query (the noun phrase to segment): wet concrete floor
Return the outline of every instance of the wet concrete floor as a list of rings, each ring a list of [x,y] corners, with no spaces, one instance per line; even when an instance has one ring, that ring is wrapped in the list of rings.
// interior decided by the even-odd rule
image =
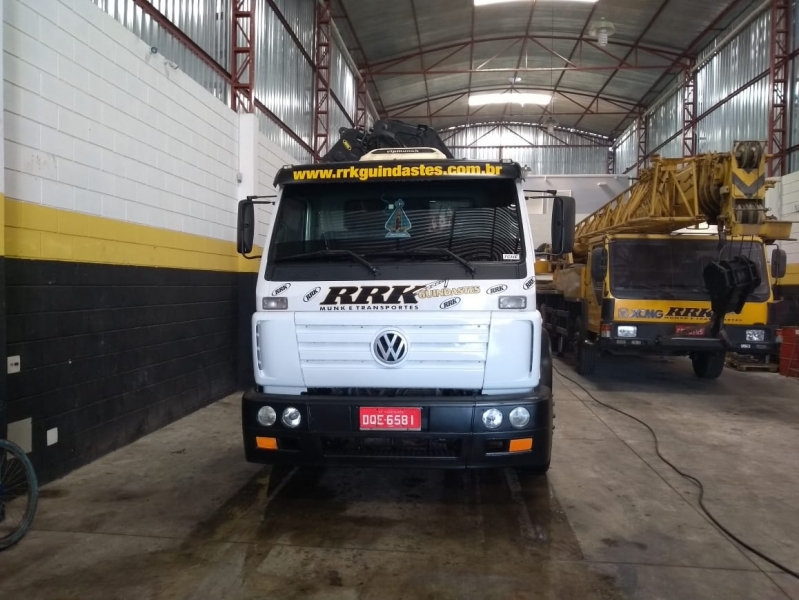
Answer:
[[[799,599],[799,582],[733,544],[698,510],[696,489],[657,460],[649,433],[638,424],[593,402],[579,387],[558,374],[556,385],[556,433],[552,467],[547,477],[533,477],[508,469],[475,472],[353,469],[273,469],[242,461],[237,395],[229,397],[45,487],[33,529],[21,543],[0,555],[0,598],[159,599],[163,598],[376,599],[668,598]],[[580,382],[598,398],[649,422],[660,435],[662,453],[706,483],[706,503],[736,534],[796,570],[799,566],[799,382],[771,374],[727,372],[715,383],[695,380],[687,360],[608,359],[595,377],[581,379],[565,362],[556,363],[561,373]]]

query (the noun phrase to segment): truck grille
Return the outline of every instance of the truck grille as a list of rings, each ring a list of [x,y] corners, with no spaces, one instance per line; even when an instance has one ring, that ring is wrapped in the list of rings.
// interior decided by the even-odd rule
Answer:
[[[350,387],[354,384],[360,387],[405,388],[411,381],[419,388],[444,388],[481,389],[489,341],[490,317],[488,313],[472,314],[467,318],[443,318],[440,312],[417,315],[402,314],[361,316],[355,325],[349,318],[347,323],[335,324],[329,314],[297,313],[295,327],[301,366],[307,387]],[[409,344],[408,355],[397,368],[387,368],[377,363],[372,353],[372,344],[378,334],[389,327],[401,330]],[[458,386],[440,381],[442,372],[458,373]],[[356,372],[359,378],[352,379]]]
[[[455,459],[460,455],[461,447],[461,441],[430,438],[399,437],[364,438],[354,437],[325,437],[321,439],[323,452],[326,456],[347,457],[367,457],[432,458]]]

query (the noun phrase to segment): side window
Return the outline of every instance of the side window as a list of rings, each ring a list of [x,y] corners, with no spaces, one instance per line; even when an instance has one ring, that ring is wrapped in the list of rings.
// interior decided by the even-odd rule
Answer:
[[[275,243],[303,241],[305,237],[305,231],[307,210],[307,206],[304,201],[294,198],[289,198],[283,201],[281,208],[281,214],[275,235]]]

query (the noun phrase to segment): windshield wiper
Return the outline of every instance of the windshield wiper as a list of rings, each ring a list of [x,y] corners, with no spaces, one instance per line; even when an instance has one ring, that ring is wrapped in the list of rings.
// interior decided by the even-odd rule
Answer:
[[[379,274],[379,270],[362,256],[352,251],[343,249],[331,250],[331,248],[317,251],[292,255],[276,258],[274,262],[279,262],[299,260],[321,256],[347,256],[358,262],[370,270],[373,275]]]
[[[476,273],[476,270],[470,262],[459,255],[446,248],[422,248],[418,249],[412,249],[400,251],[392,251],[368,253],[371,256],[439,256],[443,255],[448,256],[461,264],[473,275]]]

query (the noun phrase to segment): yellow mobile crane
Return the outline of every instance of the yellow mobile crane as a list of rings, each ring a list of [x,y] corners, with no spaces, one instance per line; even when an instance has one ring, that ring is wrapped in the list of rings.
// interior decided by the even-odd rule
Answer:
[[[695,374],[702,378],[717,378],[723,370],[726,353],[765,355],[774,353],[777,340],[770,314],[773,297],[766,266],[765,245],[790,238],[791,223],[768,218],[764,200],[767,187],[765,143],[757,141],[741,141],[728,153],[709,153],[681,159],[654,157],[652,166],[642,171],[636,184],[575,226],[572,253],[558,257],[547,256],[536,271],[551,271],[553,279],[548,286],[539,278],[539,306],[556,351],[574,350],[578,373],[589,374],[601,352],[691,356]],[[775,248],[771,262],[771,277],[784,276],[785,252]]]

